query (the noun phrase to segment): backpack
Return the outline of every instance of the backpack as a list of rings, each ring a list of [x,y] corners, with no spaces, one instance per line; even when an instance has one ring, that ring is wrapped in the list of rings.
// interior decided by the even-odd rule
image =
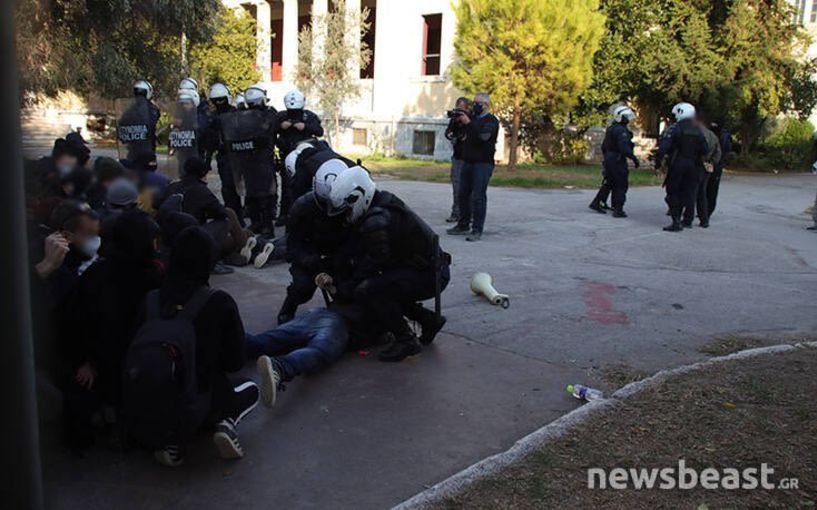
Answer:
[[[193,322],[214,291],[206,286],[195,291],[183,308],[171,317],[161,317],[158,290],[151,291],[146,298],[146,319],[129,346],[125,360],[123,378],[123,415],[129,435],[144,446],[154,449],[181,444],[192,435],[204,420],[209,410],[209,396],[200,394],[197,385],[196,354],[196,337]]]

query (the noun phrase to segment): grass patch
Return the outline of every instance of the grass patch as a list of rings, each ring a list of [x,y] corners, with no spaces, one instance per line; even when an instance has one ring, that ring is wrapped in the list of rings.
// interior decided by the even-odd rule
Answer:
[[[520,164],[514,172],[508,171],[507,165],[498,165],[495,169],[491,182],[492,186],[544,189],[556,189],[567,188],[590,189],[597,188],[601,181],[599,165],[556,166],[529,164]],[[428,160],[377,157],[375,158],[361,158],[368,169],[374,173],[405,180],[444,183],[449,181],[450,163]],[[660,185],[662,180],[650,170],[630,170],[630,186]]]
[[[669,379],[620,403],[614,411],[595,415],[582,426],[529,455],[520,462],[466,488],[463,492],[438,504],[436,508],[465,509],[621,508],[634,509],[677,508],[813,508],[817,499],[817,426],[817,401],[813,398],[817,390],[817,349],[799,349],[794,351],[723,363]],[[591,490],[587,488],[587,468],[654,468],[677,467],[679,459],[684,459],[687,467],[700,471],[706,468],[758,468],[765,462],[775,470],[770,479],[775,484],[783,478],[798,478],[799,489],[707,490],[700,487],[689,490]]]

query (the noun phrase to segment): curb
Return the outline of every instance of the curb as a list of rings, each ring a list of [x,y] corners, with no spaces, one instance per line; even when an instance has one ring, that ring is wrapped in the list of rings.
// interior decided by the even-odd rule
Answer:
[[[750,349],[680,367],[660,371],[645,379],[631,383],[614,392],[609,398],[589,402],[542,427],[519,440],[509,449],[484,459],[472,465],[395,506],[392,510],[416,510],[428,508],[448,497],[455,495],[465,487],[510,465],[521,459],[531,451],[559,438],[594,415],[612,409],[623,400],[672,377],[695,371],[725,362],[751,358],[764,355],[781,353],[806,348],[817,348],[817,342],[804,342],[795,344],[786,344]]]

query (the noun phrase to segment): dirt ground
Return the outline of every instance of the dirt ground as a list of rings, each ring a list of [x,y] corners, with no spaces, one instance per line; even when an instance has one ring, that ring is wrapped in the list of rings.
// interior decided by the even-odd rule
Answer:
[[[521,463],[477,483],[456,497],[450,498],[437,507],[446,509],[609,508],[643,509],[668,508],[712,509],[719,508],[814,508],[817,501],[817,386],[817,349],[799,349],[794,351],[723,363],[673,378],[623,401],[614,411],[595,415],[584,425],[525,458]],[[660,468],[677,466],[679,459],[684,459],[686,466],[697,470],[758,467],[765,462],[775,470],[770,479],[776,484],[783,478],[798,478],[799,489],[707,490],[700,487],[684,490],[588,489],[587,468]]]

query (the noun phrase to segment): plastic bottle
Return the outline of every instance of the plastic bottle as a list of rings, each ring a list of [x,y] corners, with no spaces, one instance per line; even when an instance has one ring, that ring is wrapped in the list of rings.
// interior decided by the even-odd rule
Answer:
[[[579,384],[572,384],[567,386],[567,391],[577,399],[590,401],[603,399],[603,393],[599,390]]]

